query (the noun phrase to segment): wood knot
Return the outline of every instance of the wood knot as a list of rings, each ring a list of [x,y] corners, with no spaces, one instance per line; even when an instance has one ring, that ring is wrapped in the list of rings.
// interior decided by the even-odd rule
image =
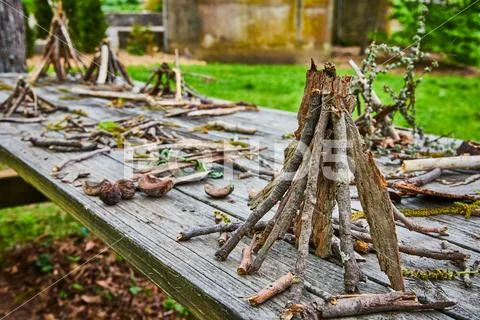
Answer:
[[[324,66],[324,71],[326,75],[333,78],[336,77],[336,69],[333,63],[329,62],[326,62]]]

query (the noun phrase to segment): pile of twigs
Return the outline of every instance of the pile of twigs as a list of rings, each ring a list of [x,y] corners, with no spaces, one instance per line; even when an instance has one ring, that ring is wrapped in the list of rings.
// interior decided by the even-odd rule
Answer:
[[[57,106],[45,99],[35,93],[29,84],[22,79],[19,79],[12,93],[5,101],[0,104],[0,112],[2,113],[1,122],[8,122],[25,123],[40,122],[44,119],[40,117],[43,114],[49,114],[58,111],[68,111],[68,107]],[[24,119],[12,116],[19,115],[29,119]]]
[[[185,240],[194,236],[216,232],[234,231],[231,236],[215,254],[218,260],[225,260],[246,234],[253,236],[250,245],[243,249],[242,259],[238,274],[250,274],[258,271],[273,244],[280,239],[285,239],[298,245],[298,257],[294,273],[283,277],[249,299],[254,306],[291,286],[291,303],[286,310],[285,315],[297,313],[343,316],[392,310],[405,310],[449,307],[452,302],[423,304],[417,302],[413,293],[406,292],[400,263],[399,252],[442,260],[464,261],[469,257],[461,252],[443,250],[435,251],[398,244],[395,226],[395,219],[417,232],[444,234],[445,228],[432,228],[413,224],[391,203],[384,178],[376,166],[371,153],[364,149],[363,141],[351,116],[356,101],[350,92],[351,77],[337,77],[334,65],[326,64],[324,70],[318,71],[313,63],[308,73],[304,97],[299,113],[299,125],[296,139],[287,150],[285,163],[281,173],[251,200],[252,213],[244,223],[218,225],[213,228],[202,228],[185,231],[179,236],[179,240]],[[309,250],[312,246],[317,255],[326,258],[332,255],[340,260],[344,268],[344,286],[347,293],[359,292],[358,283],[365,278],[358,265],[354,249],[360,246],[376,252],[381,270],[386,273],[395,292],[393,300],[389,295],[361,295],[356,299],[341,301],[324,292],[320,296],[325,299],[323,306],[301,302],[303,289],[314,290],[306,287],[304,280]],[[352,224],[352,216],[350,190],[350,169],[353,173],[361,202],[369,225],[369,229]],[[267,223],[260,221],[278,202],[278,208],[275,215]],[[332,216],[335,203],[338,208],[338,219]],[[348,159],[355,163],[355,170],[351,169]],[[372,305],[360,301],[378,301]],[[407,302],[396,303],[399,299]]]

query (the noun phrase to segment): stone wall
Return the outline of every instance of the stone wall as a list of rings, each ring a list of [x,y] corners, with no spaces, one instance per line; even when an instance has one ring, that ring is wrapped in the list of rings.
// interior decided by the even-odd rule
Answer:
[[[259,62],[286,62],[303,61],[307,56],[324,54],[331,42],[331,29],[333,9],[329,0],[167,0],[167,25],[169,46],[170,50],[187,48],[199,57],[213,60]]]

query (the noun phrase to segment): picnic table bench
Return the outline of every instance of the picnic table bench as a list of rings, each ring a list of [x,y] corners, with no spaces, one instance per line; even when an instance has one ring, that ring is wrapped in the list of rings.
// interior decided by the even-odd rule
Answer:
[[[105,206],[98,198],[86,196],[81,189],[62,182],[51,176],[51,168],[72,155],[52,152],[32,146],[21,138],[27,135],[40,134],[44,127],[40,124],[24,124],[0,123],[0,161],[16,171],[20,176],[77,219],[167,293],[190,310],[198,319],[276,319],[288,300],[288,292],[257,307],[251,307],[244,298],[258,291],[293,268],[297,250],[288,242],[279,241],[274,247],[257,275],[239,276],[236,272],[242,251],[236,248],[226,261],[216,261],[214,254],[218,247],[215,235],[200,237],[187,242],[177,242],[179,231],[192,226],[206,226],[214,224],[213,212],[218,209],[226,213],[234,222],[246,219],[250,212],[247,203],[248,188],[260,190],[268,181],[260,176],[234,181],[235,190],[227,199],[214,200],[205,195],[202,182],[177,186],[163,198],[148,198],[140,195],[111,207]],[[421,297],[436,299],[448,298],[457,302],[456,307],[440,311],[402,312],[364,316],[355,319],[405,319],[415,317],[419,319],[480,319],[480,277],[474,277],[472,287],[466,288],[459,280],[441,281],[426,281],[406,278],[407,287]],[[280,169],[283,159],[283,150],[290,142],[282,138],[282,134],[295,131],[297,125],[296,114],[262,108],[258,113],[242,112],[222,117],[225,121],[246,126],[255,126],[259,131],[247,141],[269,148],[260,154],[274,169]],[[35,87],[36,92],[54,103],[85,111],[92,120],[115,119],[130,115],[143,114],[162,120],[162,112],[142,108],[120,109],[108,108],[105,100],[97,98],[84,98],[72,100],[63,100],[72,84],[51,84]],[[450,237],[441,237],[449,249],[466,251],[475,259],[480,259],[480,218],[444,215],[424,218],[414,218],[416,222],[437,226],[448,225]],[[132,163],[124,162],[124,150],[113,150],[108,154],[102,154],[71,166],[82,171],[88,171],[92,180],[108,179],[114,181],[122,178]],[[343,268],[336,263],[311,255],[308,260],[307,281],[332,294],[343,294]],[[363,293],[380,293],[389,291],[387,276],[379,270],[375,254],[367,254],[361,267],[369,279],[359,287]],[[441,241],[435,236],[411,232],[400,225],[396,228],[401,242],[438,249]],[[195,135],[204,139],[216,140],[234,137],[232,133],[211,131],[207,134],[191,132],[187,128],[204,123],[206,119],[173,118],[187,136]],[[408,268],[426,268],[449,267],[448,263],[401,254],[402,263]],[[412,208],[444,206],[446,202],[423,197],[402,199],[402,206]],[[382,171],[390,171],[398,167],[385,157],[377,160]],[[13,86],[19,74],[2,74],[0,80]],[[356,191],[352,188],[352,205],[355,210],[362,210]],[[10,91],[0,91],[0,102],[9,96]],[[63,115],[58,112],[49,116],[52,122]],[[480,189],[480,182],[474,182],[469,187]],[[314,299],[313,294],[305,293],[305,299]]]

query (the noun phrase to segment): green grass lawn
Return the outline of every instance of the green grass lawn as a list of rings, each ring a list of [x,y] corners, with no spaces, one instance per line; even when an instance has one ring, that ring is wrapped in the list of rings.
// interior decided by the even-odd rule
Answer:
[[[85,234],[89,232],[84,228],[70,216],[53,203],[44,203],[32,205],[10,208],[0,210],[0,258],[2,252],[15,244],[40,239],[46,243],[52,239],[58,238],[72,234]]]
[[[268,107],[296,112],[300,102],[304,87],[306,67],[299,65],[252,65],[211,63],[206,65],[186,65],[181,67],[187,82],[205,95],[232,100],[244,100]],[[480,140],[480,77],[465,77],[450,75],[427,75],[417,90],[417,116],[418,122],[425,132],[440,135],[452,134],[455,138]],[[399,87],[402,81],[402,75],[382,75],[376,85],[376,91],[384,101],[388,101],[388,96],[383,90],[383,85],[387,84],[394,88]],[[155,66],[131,66],[127,69],[136,80],[145,81]],[[188,73],[198,73],[214,77],[215,81],[207,82],[203,79]],[[397,124],[404,125],[403,121],[398,115],[395,120]],[[340,75],[351,71],[339,70]]]

